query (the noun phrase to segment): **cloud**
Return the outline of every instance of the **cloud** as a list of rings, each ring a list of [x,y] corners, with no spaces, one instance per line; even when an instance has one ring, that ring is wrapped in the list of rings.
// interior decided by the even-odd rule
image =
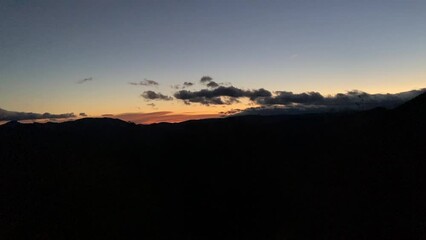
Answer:
[[[162,93],[157,93],[153,91],[146,91],[142,93],[141,96],[142,97],[147,100],[161,100],[168,101],[173,100],[173,98],[169,96],[161,94]]]
[[[84,117],[86,117],[89,116],[85,113],[80,113],[79,116]]]
[[[141,86],[158,86],[159,84],[159,83],[153,80],[144,79],[143,81],[137,82],[129,82],[130,85]]]
[[[200,80],[201,83],[205,84],[213,80],[214,79],[209,76],[203,76]]]
[[[10,121],[17,120],[15,121],[23,120],[27,120],[48,119],[61,119],[74,118],[76,117],[73,113],[55,114],[47,113],[39,114],[41,113],[24,112],[20,112],[8,111],[0,108],[0,121]]]
[[[87,78],[85,78],[81,80],[80,80],[76,83],[81,84],[82,84],[89,81],[92,81],[94,79],[91,77]]]
[[[212,88],[220,87],[219,86],[219,84],[213,81],[210,81],[207,85],[207,87]]]
[[[221,86],[211,90],[207,89],[203,89],[199,91],[193,91],[193,92],[185,90],[178,91],[174,95],[176,99],[183,100],[186,104],[191,103],[200,103],[206,105],[214,104],[212,105],[231,104],[237,102],[239,98],[246,97],[253,101],[258,98],[271,96],[271,92],[264,89],[252,90],[243,90],[232,86],[228,87]]]

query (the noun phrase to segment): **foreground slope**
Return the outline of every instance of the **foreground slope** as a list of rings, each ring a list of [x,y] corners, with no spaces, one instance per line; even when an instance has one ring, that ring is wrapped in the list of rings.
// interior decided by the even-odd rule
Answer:
[[[136,125],[113,119],[87,119],[59,124],[27,124],[11,123],[0,127],[0,185],[1,191],[0,238],[5,239],[422,239],[426,238],[425,149],[426,94],[424,94],[394,110],[376,109],[365,112],[327,115],[283,116],[252,116],[194,121],[177,124]]]

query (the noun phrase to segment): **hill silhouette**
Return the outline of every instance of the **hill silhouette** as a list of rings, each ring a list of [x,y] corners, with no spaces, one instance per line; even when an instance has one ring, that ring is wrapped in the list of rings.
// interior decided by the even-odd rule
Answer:
[[[0,239],[422,239],[426,238],[426,176],[425,120],[426,94],[421,95],[393,110],[379,109],[351,113],[280,116],[241,116],[222,119],[211,119],[172,124],[137,125],[115,119],[83,119],[66,123],[24,124],[13,122],[0,126],[0,202]]]

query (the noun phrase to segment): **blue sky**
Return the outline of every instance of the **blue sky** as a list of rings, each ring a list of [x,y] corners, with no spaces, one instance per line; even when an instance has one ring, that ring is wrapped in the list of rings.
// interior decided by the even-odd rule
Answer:
[[[183,112],[219,112],[213,107],[192,105],[188,106],[178,101],[158,102],[154,110],[139,96],[147,87],[131,86],[128,82],[138,82],[144,79],[153,79],[161,84],[153,89],[172,96],[174,91],[170,86],[188,81],[196,82],[204,75],[212,76],[217,82],[225,82],[246,89],[266,88],[271,91],[291,91],[295,92],[318,91],[324,94],[332,94],[356,89],[376,93],[397,92],[424,87],[426,75],[426,1],[403,0],[335,1],[328,0],[260,1],[227,0],[181,1],[121,1],[105,0],[77,1],[56,1],[2,0],[0,4],[0,108],[16,111],[49,112],[86,112],[92,115],[115,113],[162,111]],[[89,77],[94,79],[83,84],[75,83]]]

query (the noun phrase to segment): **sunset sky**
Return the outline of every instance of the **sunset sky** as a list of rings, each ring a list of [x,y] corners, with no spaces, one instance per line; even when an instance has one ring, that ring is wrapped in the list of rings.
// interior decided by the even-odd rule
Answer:
[[[277,1],[231,0],[129,1],[125,0],[0,0],[0,108],[5,116],[13,113],[54,114],[75,113],[73,118],[108,116],[144,123],[163,121],[180,121],[193,118],[213,117],[233,109],[252,108],[263,104],[272,105],[284,102],[264,100],[265,95],[257,99],[256,90],[265,89],[274,97],[277,90],[298,94],[306,92],[319,92],[325,97],[354,90],[364,91],[370,94],[400,93],[426,87],[426,0],[284,0]],[[239,95],[228,94],[221,91],[239,90]],[[208,81],[200,82],[204,75],[212,78]],[[189,98],[182,97],[189,92],[194,95]],[[212,81],[219,86],[207,86]],[[56,119],[47,115],[41,119]],[[298,100],[289,103],[306,103]],[[223,99],[221,103],[210,101]]]

